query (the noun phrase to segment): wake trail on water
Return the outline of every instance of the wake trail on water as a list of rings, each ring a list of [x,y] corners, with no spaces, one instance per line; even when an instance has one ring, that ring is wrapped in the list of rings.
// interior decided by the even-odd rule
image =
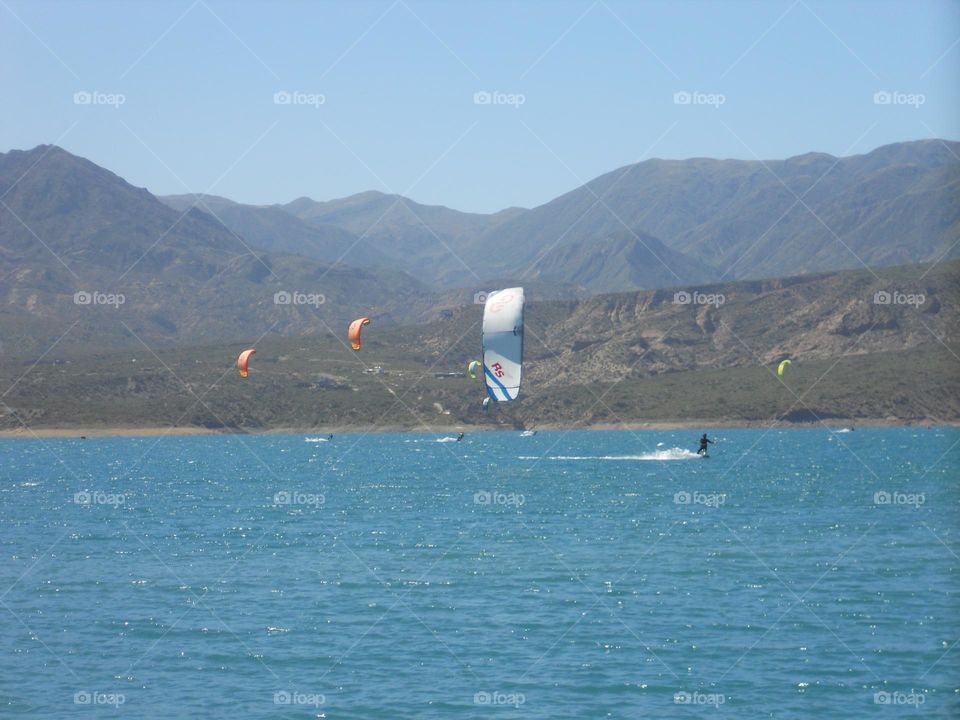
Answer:
[[[541,458],[537,456],[519,456],[519,460],[536,460],[540,459],[564,461],[667,461],[697,459],[701,456],[682,448],[675,447],[673,448],[635,455],[578,456],[547,456]]]
[[[446,437],[434,438],[406,439],[402,442],[406,443],[440,443],[457,442],[457,438],[452,436],[444,436]]]

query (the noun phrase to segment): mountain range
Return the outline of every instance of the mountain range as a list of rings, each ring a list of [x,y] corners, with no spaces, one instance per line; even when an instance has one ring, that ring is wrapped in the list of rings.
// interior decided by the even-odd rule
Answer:
[[[343,326],[359,313],[377,315],[379,323],[413,322],[429,307],[430,289],[406,273],[363,265],[348,265],[255,247],[206,210],[194,206],[177,211],[97,165],[50,145],[25,152],[10,152],[0,157],[0,325],[6,347],[47,349],[55,342],[104,346],[142,341],[151,343],[214,338],[256,338],[266,333],[309,334]],[[324,238],[343,243],[342,232],[335,228]]]
[[[482,283],[492,277],[509,277],[517,281],[534,279],[573,284],[592,293],[672,286],[692,282],[777,277],[795,273],[926,262],[960,253],[960,143],[933,139],[885,146],[864,155],[839,158],[816,152],[780,161],[712,160],[650,160],[619,168],[534,209],[511,208],[489,215],[460,212],[444,207],[422,205],[401,196],[370,192],[320,203],[304,197],[277,208],[326,233],[334,226],[359,237],[357,258],[369,257],[369,246],[377,247],[392,263],[435,287],[446,288]],[[223,217],[237,233],[251,232],[250,225]],[[275,236],[288,232],[286,225],[276,227]]]
[[[485,233],[478,242],[483,254],[531,265],[555,248],[589,244],[612,233],[653,236],[673,251],[691,258],[690,265],[719,270],[713,280],[750,279],[850,268],[926,262],[960,252],[955,243],[960,235],[960,143],[931,140],[887,145],[865,155],[842,158],[813,153],[779,161],[711,160],[651,160],[617,169]],[[663,285],[683,284],[685,269],[666,257],[656,267]],[[465,254],[468,263],[480,258],[479,251]],[[614,284],[609,290],[636,289]]]
[[[960,256],[960,142],[926,140],[885,146],[864,155],[840,158],[814,153],[779,161],[710,160],[649,160],[612,171],[539,207],[480,214],[421,204],[400,196],[368,192],[322,203],[304,197],[283,205],[249,205],[210,195],[155,196],[95,164],[53,145],[0,154],[0,328],[7,346],[47,348],[70,327],[65,343],[195,342],[200,340],[251,338],[267,333],[298,335],[339,330],[355,316],[370,315],[379,326],[423,322],[471,300],[475,292],[508,283],[523,283],[532,299],[554,299],[835,270],[929,262]],[[75,293],[123,296],[124,302],[106,308],[75,301]],[[274,302],[278,292],[315,299],[307,304]]]
[[[302,198],[278,207],[320,230],[336,226],[377,247],[397,266],[438,287],[470,285],[495,276],[571,283],[593,292],[658,287],[708,280],[753,279],[867,266],[886,266],[925,262],[960,253],[955,244],[960,234],[960,142],[926,140],[884,146],[864,155],[840,158],[814,152],[781,161],[711,160],[648,160],[610,172],[530,211],[513,207],[491,215],[464,213],[442,207],[421,205],[401,196],[368,192],[324,203]]]

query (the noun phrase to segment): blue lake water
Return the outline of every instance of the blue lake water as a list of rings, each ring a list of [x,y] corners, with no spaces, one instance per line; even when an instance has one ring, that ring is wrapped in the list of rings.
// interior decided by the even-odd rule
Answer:
[[[708,460],[691,457],[696,431],[475,433],[458,443],[428,434],[341,434],[329,442],[307,442],[304,435],[118,439],[0,440],[0,716],[440,718],[757,717],[960,716],[959,429],[951,428],[860,429],[845,433],[816,430],[720,430]]]

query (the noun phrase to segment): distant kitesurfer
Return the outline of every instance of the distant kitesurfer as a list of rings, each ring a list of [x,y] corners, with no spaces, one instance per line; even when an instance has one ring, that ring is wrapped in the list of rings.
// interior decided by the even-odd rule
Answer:
[[[458,442],[462,440],[464,437],[464,432],[460,431],[456,439]]]
[[[328,437],[328,441],[332,441],[334,436],[332,435],[334,434],[329,434]]]
[[[709,439],[705,432],[699,440],[699,448],[697,452],[698,455],[704,455],[708,454],[708,444],[713,444],[713,441]]]

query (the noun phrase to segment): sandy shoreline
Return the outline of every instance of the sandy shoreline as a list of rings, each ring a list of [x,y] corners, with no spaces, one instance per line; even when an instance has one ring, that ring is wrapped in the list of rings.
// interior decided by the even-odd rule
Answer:
[[[487,432],[517,432],[518,428],[494,426],[449,425],[417,427],[379,425],[375,426],[351,426],[312,428],[274,428],[266,430],[226,430],[189,426],[167,427],[98,427],[40,428],[0,430],[0,438],[19,438],[23,439],[128,437],[264,435],[282,435],[286,434],[316,436],[326,435],[398,432],[414,433]],[[774,426],[785,429],[836,427],[924,427],[941,426],[954,427],[960,425],[958,421],[908,421],[888,419],[860,419],[845,421],[835,420],[816,423],[756,422],[723,420],[667,421],[655,421],[618,424],[598,424],[589,426],[545,423],[529,428],[539,431],[586,430],[711,430],[725,428],[751,428],[764,429]]]

